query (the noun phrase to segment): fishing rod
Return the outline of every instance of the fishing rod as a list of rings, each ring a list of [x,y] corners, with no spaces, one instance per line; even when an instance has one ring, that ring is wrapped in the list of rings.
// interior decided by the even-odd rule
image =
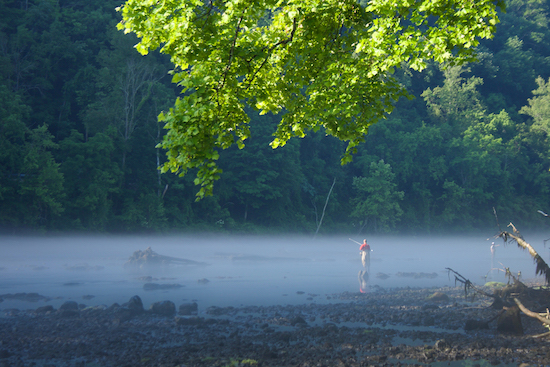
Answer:
[[[354,242],[359,245],[362,245],[362,243],[356,241],[351,238],[348,239],[353,242]],[[369,251],[374,251],[372,249]]]

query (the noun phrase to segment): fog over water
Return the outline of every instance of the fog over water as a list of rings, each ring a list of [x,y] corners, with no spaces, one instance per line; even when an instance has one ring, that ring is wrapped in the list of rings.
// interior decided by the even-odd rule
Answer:
[[[89,306],[127,302],[132,295],[140,295],[145,307],[156,301],[171,300],[178,305],[196,300],[200,311],[210,306],[226,306],[317,303],[339,302],[330,295],[343,292],[359,292],[360,285],[358,275],[362,268],[358,246],[346,236],[320,237],[314,240],[310,237],[269,237],[218,235],[182,236],[118,236],[0,237],[0,294],[37,293],[52,299],[35,302],[26,302],[5,298],[0,304],[0,311],[12,308],[28,309],[50,304],[56,308],[69,299]],[[371,291],[377,288],[449,286],[455,286],[454,276],[449,277],[445,268],[450,267],[479,285],[488,281],[506,281],[502,272],[490,271],[491,267],[509,267],[515,274],[520,270],[523,279],[535,279],[535,266],[529,254],[513,244],[504,245],[501,239],[487,239],[480,236],[410,237],[367,236],[372,249],[370,271],[366,291]],[[124,268],[125,264],[135,250],[144,250],[148,247],[158,254],[206,263],[206,265],[172,265],[155,268]],[[543,246],[544,235],[526,235],[525,238],[548,263],[549,250]],[[143,285],[147,282],[162,284],[180,284],[181,288],[162,290],[144,290]],[[417,278],[402,276],[398,273],[419,273],[432,274],[431,278]],[[492,240],[499,246],[492,259],[490,248]],[[383,280],[379,273],[390,276]],[[149,275],[153,280],[142,280]],[[357,235],[354,240],[363,241]]]

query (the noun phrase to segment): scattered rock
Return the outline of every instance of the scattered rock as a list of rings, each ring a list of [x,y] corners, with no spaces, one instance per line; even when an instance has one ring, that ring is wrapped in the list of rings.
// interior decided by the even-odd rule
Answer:
[[[135,311],[130,309],[127,307],[121,306],[123,307],[118,307],[113,309],[112,312],[113,320],[114,322],[119,324],[130,320],[136,315]]]
[[[143,285],[143,289],[148,291],[153,290],[161,290],[176,289],[181,288],[184,286],[180,284],[166,284],[150,283],[146,283]]]
[[[180,304],[178,314],[181,315],[196,315],[198,312],[198,304],[196,302],[190,303]]]
[[[164,316],[169,316],[167,317],[173,316],[176,312],[175,304],[171,301],[160,301],[162,302],[156,302],[154,303],[150,306],[150,310],[152,313]]]
[[[300,325],[307,325],[307,323],[304,319],[304,318],[300,316],[296,316],[290,320],[290,324],[293,326]]]
[[[221,315],[225,314],[227,310],[224,308],[219,307],[215,306],[211,306],[207,308],[206,313],[212,315]]]
[[[379,272],[376,274],[376,278],[384,280],[389,278],[390,276],[390,275],[383,273]]]
[[[401,277],[405,277],[417,279],[433,279],[437,277],[439,275],[435,272],[431,273],[417,272],[400,272],[396,273],[396,276]]]
[[[136,296],[131,297],[129,301],[125,304],[123,306],[128,308],[131,311],[136,314],[140,314],[144,312],[145,311],[143,305],[141,298],[139,296],[135,295]]]
[[[484,329],[488,329],[489,327],[488,323],[484,321],[480,320],[467,319],[464,328],[464,330],[468,331]]]
[[[434,317],[430,316],[426,316],[428,317],[423,318],[422,323],[425,326],[433,326],[435,325],[435,321]]]
[[[67,310],[78,310],[79,308],[78,303],[74,301],[65,301],[59,308],[60,311]]]
[[[48,306],[43,306],[39,307],[34,311],[39,314],[43,314],[50,313],[55,311],[54,307],[51,305],[46,305]]]
[[[435,292],[426,298],[427,301],[436,302],[448,302],[449,300],[449,299],[448,295],[442,292]]]
[[[177,325],[181,326],[185,325],[186,326],[195,326],[200,325],[205,323],[205,319],[200,317],[193,317],[187,318],[179,317],[175,317],[175,321]]]
[[[437,340],[434,344],[434,348],[442,351],[450,348],[451,347],[449,343],[444,339],[439,339],[441,340]]]
[[[472,328],[473,332],[460,331],[466,320],[491,320],[498,311],[465,301],[442,306],[426,302],[426,298],[435,292],[442,292],[457,300],[464,296],[461,287],[434,289],[387,289],[372,287],[371,293],[347,292],[329,295],[335,302],[319,304],[225,307],[208,307],[204,315],[175,315],[175,305],[168,300],[151,305],[151,311],[137,315],[130,307],[140,309],[141,299],[136,296],[122,306],[115,304],[109,307],[89,307],[79,311],[73,302],[63,306],[76,317],[59,317],[60,313],[52,313],[53,307],[46,306],[43,313],[30,310],[15,312],[0,320],[0,365],[33,365],[42,360],[55,361],[55,365],[73,365],[76,352],[82,357],[82,364],[92,364],[99,360],[104,365],[144,365],[154,357],[158,365],[168,366],[205,364],[219,366],[227,365],[237,353],[242,360],[262,361],[261,365],[321,365],[348,366],[371,365],[425,365],[433,363],[444,365],[449,363],[517,365],[519,360],[526,365],[550,365],[547,341],[495,334],[495,325],[485,322],[473,321],[482,328]],[[542,333],[544,329],[538,321],[527,318],[522,320],[525,333],[531,335]],[[179,307],[183,313],[198,312],[196,301]]]
[[[78,303],[74,301],[66,301],[59,307],[58,312],[61,317],[76,317],[80,315],[80,312]]]
[[[14,294],[6,294],[0,295],[0,298],[8,300],[17,300],[22,301],[35,302],[44,300],[48,300],[50,298],[41,295],[37,293],[16,293]]]
[[[121,306],[121,305],[115,302],[116,303],[114,303],[105,310],[108,312],[113,312],[117,309],[123,306]]]
[[[427,304],[423,305],[421,309],[424,310],[435,310],[439,309],[439,306],[435,304],[431,303],[429,304]]]
[[[208,279],[204,278],[200,279],[198,281],[199,284],[208,284],[210,281]]]
[[[75,282],[69,282],[65,283],[62,285],[67,286],[78,286],[82,284],[83,283]]]

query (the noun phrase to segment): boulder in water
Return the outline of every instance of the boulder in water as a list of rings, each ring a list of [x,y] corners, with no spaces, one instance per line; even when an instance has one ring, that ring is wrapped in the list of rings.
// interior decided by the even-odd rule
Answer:
[[[183,285],[179,284],[166,284],[150,283],[146,283],[142,286],[144,290],[158,290],[177,289],[183,287]]]
[[[197,315],[198,311],[198,304],[195,302],[191,303],[182,304],[179,306],[179,310],[178,314],[186,316],[191,315]]]
[[[150,307],[150,311],[155,314],[166,316],[170,317],[174,315],[176,312],[175,304],[171,301],[160,301],[162,302],[157,302],[153,303]]]
[[[140,297],[136,295],[132,297],[131,297],[129,301],[122,306],[126,307],[134,313],[139,314],[144,312],[144,309],[142,301]]]

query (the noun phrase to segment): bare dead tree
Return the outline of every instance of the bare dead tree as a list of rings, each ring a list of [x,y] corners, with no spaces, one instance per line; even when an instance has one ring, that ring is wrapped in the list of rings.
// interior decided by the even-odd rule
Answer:
[[[316,237],[320,228],[322,224],[323,219],[325,214],[326,208],[328,204],[329,199],[333,190],[336,180],[336,178],[334,178],[333,182],[330,189],[326,199],[322,214],[315,233],[314,238]]]
[[[122,103],[122,113],[121,120],[118,125],[118,131],[125,145],[131,137],[138,125],[142,117],[140,114],[141,110],[151,97],[152,85],[161,78],[154,76],[156,70],[143,61],[137,61],[132,58],[127,61],[125,73],[120,74],[118,80],[118,86],[123,98]],[[126,147],[123,151],[122,165],[124,168],[127,154]]]

